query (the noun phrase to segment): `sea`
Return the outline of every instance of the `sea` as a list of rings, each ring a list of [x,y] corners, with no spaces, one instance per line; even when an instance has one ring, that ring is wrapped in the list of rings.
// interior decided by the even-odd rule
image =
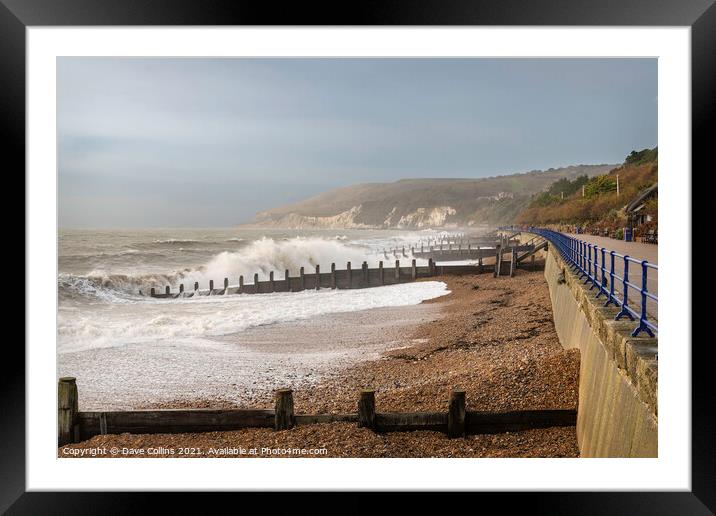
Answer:
[[[256,272],[264,280],[272,270],[281,279],[287,268],[293,276],[303,267],[310,272],[318,265],[328,271],[332,262],[341,270],[349,260],[357,268],[364,260],[372,267],[385,258],[383,250],[427,241],[443,235],[442,231],[340,230],[279,230],[228,228],[193,229],[154,229],[106,230],[61,229],[58,241],[58,354],[75,353],[99,348],[166,341],[195,344],[203,339],[238,333],[253,327],[314,317],[323,314],[416,304],[445,294],[446,286],[439,282],[423,282],[356,290],[329,290],[253,295],[218,295],[179,299],[156,299],[146,295],[152,287],[162,292],[167,284],[175,292],[182,283],[190,290],[196,281],[204,290],[212,279],[218,287],[228,277],[230,285],[237,285],[241,274],[249,284]]]

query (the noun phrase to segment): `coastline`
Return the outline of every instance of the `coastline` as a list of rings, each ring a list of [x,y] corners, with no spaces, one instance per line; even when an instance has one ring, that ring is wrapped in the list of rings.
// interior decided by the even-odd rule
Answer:
[[[103,348],[62,354],[58,358],[60,376],[77,376],[80,410],[130,410],[156,408],[237,408],[270,406],[273,402],[273,390],[289,386],[299,393],[363,361],[377,359],[388,350],[406,345],[405,337],[412,328],[437,319],[440,312],[440,304],[419,304],[393,307],[381,307],[355,311],[323,314],[308,318],[252,327],[230,335],[208,337],[191,344],[178,344],[170,340]]]
[[[573,350],[562,350],[555,333],[547,287],[541,272],[519,271],[514,278],[494,278],[488,274],[459,277],[430,278],[447,283],[450,294],[416,305],[394,309],[378,309],[340,315],[356,320],[353,329],[362,328],[383,341],[382,346],[376,343],[364,359],[303,383],[293,384],[296,414],[355,412],[358,391],[362,388],[376,388],[377,411],[444,410],[451,389],[460,387],[467,391],[467,404],[470,410],[508,410],[538,408],[576,408],[578,396],[579,355]],[[542,429],[491,435],[473,435],[463,439],[449,439],[435,432],[403,432],[379,435],[349,423],[307,425],[282,432],[265,429],[246,429],[238,431],[167,435],[103,435],[64,448],[74,450],[95,446],[114,446],[135,448],[192,446],[205,450],[200,456],[220,456],[207,451],[229,447],[326,448],[328,457],[390,457],[433,456],[473,457],[519,456],[530,457],[578,457],[575,428],[571,427]],[[273,402],[271,393],[258,393],[242,402],[200,398],[149,404],[142,407],[242,407],[270,408]],[[319,323],[303,322],[306,338],[332,338],[338,341],[350,334],[350,327]],[[263,338],[281,337],[287,346],[283,325],[274,325]],[[360,332],[349,337],[355,342],[366,339]],[[377,318],[380,322],[371,329],[365,322]],[[252,346],[262,346],[259,338]],[[58,456],[67,456],[61,448]]]

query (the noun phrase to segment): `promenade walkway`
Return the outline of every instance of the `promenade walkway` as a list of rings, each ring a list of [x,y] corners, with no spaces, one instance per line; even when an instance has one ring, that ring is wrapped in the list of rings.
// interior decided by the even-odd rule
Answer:
[[[646,260],[651,263],[658,264],[658,245],[638,242],[628,242],[599,236],[583,234],[568,234],[568,236],[614,251],[619,254],[626,255],[638,260]],[[647,277],[647,290],[658,296],[658,274],[653,270],[649,270]],[[641,268],[632,263],[629,267],[629,274],[630,282],[641,286],[642,279]],[[658,319],[657,309],[656,304],[649,300],[648,305],[648,311],[650,315]],[[623,276],[623,260],[619,260],[615,262],[615,271],[619,276]],[[637,294],[630,289],[630,297]],[[633,298],[630,301],[636,304],[637,299]],[[609,257],[607,257],[607,264],[609,264]]]

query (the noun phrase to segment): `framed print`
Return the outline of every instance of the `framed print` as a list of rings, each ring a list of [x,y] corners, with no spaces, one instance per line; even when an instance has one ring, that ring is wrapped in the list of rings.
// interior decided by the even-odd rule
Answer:
[[[4,403],[3,509],[16,514],[84,510],[84,491],[528,491],[560,512],[709,513],[716,505],[708,417],[711,401],[704,347],[692,346],[692,170],[705,167],[713,111],[715,8],[708,2],[648,4],[455,2],[448,6],[387,2],[362,4],[349,16],[319,5],[275,11],[254,5],[146,2],[142,5],[2,0],[3,121],[13,170],[26,171],[25,350],[8,362]],[[94,493],[91,506],[117,511],[133,497]]]

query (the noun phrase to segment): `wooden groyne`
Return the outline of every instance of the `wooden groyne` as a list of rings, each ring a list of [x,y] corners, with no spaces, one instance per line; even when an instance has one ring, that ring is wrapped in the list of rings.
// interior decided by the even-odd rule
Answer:
[[[446,237],[442,238],[422,240],[416,243],[385,249],[380,252],[386,259],[393,257],[397,258],[408,257],[422,259],[432,259],[443,262],[471,260],[481,260],[495,256],[499,248],[504,250],[515,248],[519,253],[532,249],[529,245],[521,245],[515,234],[508,237],[500,234],[491,234],[486,236],[474,237],[467,237],[463,236],[451,238]]]
[[[297,276],[291,276],[287,268],[280,277],[276,277],[273,271],[269,272],[268,280],[260,280],[257,272],[249,283],[243,275],[239,276],[238,283],[231,286],[229,278],[224,278],[219,288],[212,279],[207,287],[202,288],[197,281],[189,289],[182,283],[173,292],[170,286],[150,288],[149,296],[159,298],[183,298],[203,295],[252,294],[286,292],[298,292],[308,290],[333,289],[354,289],[375,287],[413,282],[420,279],[443,275],[462,275],[492,272],[496,275],[513,275],[516,264],[513,264],[522,247],[503,248],[499,247],[480,255],[476,265],[438,265],[436,260],[428,258],[428,266],[418,266],[413,258],[406,267],[399,259],[385,266],[383,260],[379,262],[378,267],[370,268],[365,260],[357,269],[350,261],[346,263],[345,269],[337,269],[336,264],[332,263],[329,270],[324,272],[317,264],[313,272],[308,273],[302,266]],[[493,257],[495,263],[485,264],[482,257]],[[510,256],[510,260],[505,260],[505,256]]]
[[[377,432],[427,430],[443,432],[453,438],[463,437],[469,434],[490,434],[560,426],[574,426],[576,422],[576,409],[551,409],[496,412],[467,410],[465,390],[455,389],[451,392],[445,412],[377,412],[375,391],[371,389],[361,390],[356,397],[356,412],[347,414],[296,414],[293,401],[293,390],[287,388],[275,390],[274,409],[175,409],[120,411],[77,411],[78,392],[75,378],[65,377],[59,379],[58,402],[58,445],[63,445],[88,439],[96,435],[128,433],[137,434],[227,431],[253,427],[272,428],[277,431],[287,430],[300,425],[321,423],[350,422]]]

